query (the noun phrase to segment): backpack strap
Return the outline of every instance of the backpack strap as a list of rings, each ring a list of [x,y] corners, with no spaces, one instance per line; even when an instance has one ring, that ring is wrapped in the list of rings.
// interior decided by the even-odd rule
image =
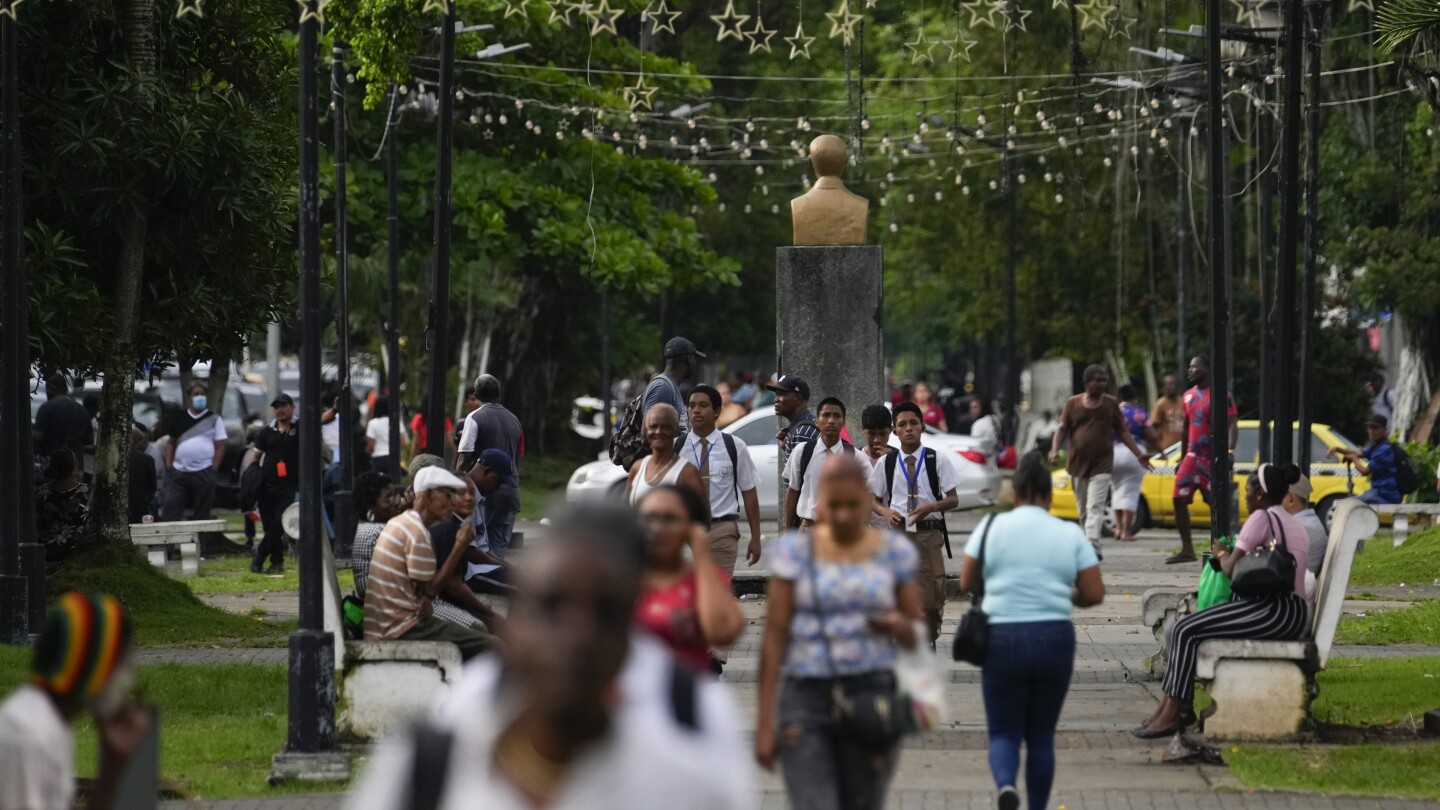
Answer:
[[[408,810],[437,810],[444,792],[454,740],[454,733],[427,723],[415,728],[409,796]]]
[[[699,732],[698,703],[697,699],[698,683],[696,676],[690,669],[676,661],[672,660],[670,666],[669,698],[672,714],[677,723],[688,731]]]
[[[933,498],[937,502],[943,499],[939,483],[937,453],[933,450],[926,453],[925,460],[926,471]]]
[[[727,452],[732,468],[732,476],[737,505],[740,506],[740,493],[738,475],[738,451],[734,437],[727,433],[721,432],[721,436]]]
[[[803,491],[805,483],[806,473],[813,457],[817,440],[808,440],[804,442],[804,447],[801,452],[801,457],[799,469],[799,486],[797,491]]]
[[[893,506],[893,486],[898,459],[898,453],[892,452],[886,455],[884,462],[885,466],[886,498],[886,504],[887,508]]]

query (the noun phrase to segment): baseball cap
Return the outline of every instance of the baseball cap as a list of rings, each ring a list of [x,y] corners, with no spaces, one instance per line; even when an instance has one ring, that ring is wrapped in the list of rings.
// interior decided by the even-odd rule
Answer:
[[[1388,420],[1384,415],[1376,413],[1372,413],[1367,422],[1368,426],[1373,427],[1388,428],[1389,424]]]
[[[271,405],[273,407],[281,405],[294,405],[294,399],[288,394],[283,392],[279,394],[272,400]]]
[[[434,489],[443,489],[462,490],[467,487],[466,483],[449,471],[440,467],[427,467],[417,472],[412,485],[413,489],[417,494]]]
[[[693,342],[686,338],[677,336],[670,339],[665,346],[664,357],[668,358],[688,356],[693,356],[701,358],[706,358],[705,354],[699,351]]]
[[[518,487],[518,481],[515,474],[512,458],[505,451],[495,448],[484,450],[479,456],[476,463],[497,473],[505,484],[512,487]]]
[[[1289,493],[1302,500],[1308,501],[1313,491],[1313,486],[1307,476],[1302,475],[1298,481],[1289,487]]]
[[[796,393],[806,400],[810,399],[811,394],[809,384],[802,378],[795,375],[783,375],[774,382],[766,386],[768,390],[775,392]]]

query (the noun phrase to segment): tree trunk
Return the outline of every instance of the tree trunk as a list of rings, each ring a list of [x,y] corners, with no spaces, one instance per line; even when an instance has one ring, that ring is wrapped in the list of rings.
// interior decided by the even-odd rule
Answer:
[[[105,382],[101,400],[100,435],[97,440],[95,470],[87,527],[92,537],[104,543],[128,542],[128,462],[137,358],[134,347],[139,295],[146,258],[147,209],[143,203],[128,214],[122,236],[116,285],[112,298],[115,315],[113,348],[105,364]],[[144,84],[154,73],[157,61],[154,0],[128,0],[124,5],[121,18],[122,31],[126,41],[126,62],[135,83],[137,98],[142,104],[147,92]]]
[[[211,362],[211,369],[207,384],[207,394],[209,410],[224,417],[227,390],[230,380],[230,360],[228,356],[222,357],[218,356]],[[244,422],[247,415],[242,412],[234,415]]]

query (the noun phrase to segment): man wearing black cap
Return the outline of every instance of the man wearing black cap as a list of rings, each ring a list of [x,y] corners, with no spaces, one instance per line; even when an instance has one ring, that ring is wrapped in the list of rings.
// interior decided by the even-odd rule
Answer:
[[[1330,449],[1329,454],[1338,457],[1342,457],[1355,464],[1357,471],[1370,476],[1370,489],[1358,497],[1368,504],[1397,504],[1403,501],[1403,494],[1399,479],[1399,456],[1394,445],[1388,440],[1388,421],[1384,415],[1372,413],[1367,424],[1369,442],[1364,450],[1335,447]]]
[[[251,562],[251,572],[260,573],[266,558],[270,559],[270,566],[263,571],[268,574],[283,573],[285,542],[282,521],[283,512],[295,499],[298,487],[300,439],[293,397],[282,392],[270,403],[276,417],[264,428],[256,439],[254,453],[261,453],[261,484],[258,498],[261,517],[264,528],[264,538],[257,548]]]
[[[784,446],[786,458],[800,443],[817,439],[819,435],[814,416],[808,406],[811,394],[809,384],[802,378],[795,375],[784,375],[765,387],[776,395],[774,406],[777,415],[787,420],[789,426],[780,429],[776,437]]]
[[[664,403],[673,406],[679,415],[680,434],[678,438],[682,439],[688,434],[689,424],[687,407],[680,385],[692,379],[697,368],[697,359],[706,358],[689,339],[677,336],[668,341],[664,349],[665,370],[650,381],[644,393],[643,406],[640,410],[641,415],[648,413],[655,404]]]

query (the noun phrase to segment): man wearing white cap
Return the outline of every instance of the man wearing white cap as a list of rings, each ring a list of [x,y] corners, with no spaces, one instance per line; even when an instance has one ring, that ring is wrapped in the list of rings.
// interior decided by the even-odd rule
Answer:
[[[1318,577],[1323,563],[1328,543],[1328,534],[1320,518],[1310,503],[1313,487],[1308,477],[1302,475],[1298,481],[1290,486],[1283,503],[1283,508],[1297,519],[1306,530],[1309,540],[1309,549],[1307,566],[1310,572]]]
[[[370,565],[370,575],[365,597],[364,639],[369,640],[412,640],[447,641],[458,645],[462,658],[469,659],[489,649],[493,639],[481,632],[433,617],[433,602],[462,561],[467,542],[457,542],[446,559],[437,563],[427,527],[451,514],[453,498],[468,485],[442,466],[424,468],[416,473],[412,486],[415,496],[413,507],[388,521],[376,542]]]

